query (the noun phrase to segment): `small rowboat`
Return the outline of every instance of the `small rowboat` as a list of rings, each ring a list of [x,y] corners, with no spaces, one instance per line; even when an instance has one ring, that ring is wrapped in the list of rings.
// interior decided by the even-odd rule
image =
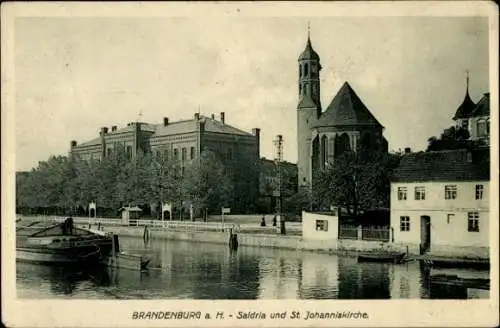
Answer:
[[[368,262],[397,263],[401,263],[404,259],[406,255],[405,253],[363,253],[359,255],[358,256],[358,262]]]

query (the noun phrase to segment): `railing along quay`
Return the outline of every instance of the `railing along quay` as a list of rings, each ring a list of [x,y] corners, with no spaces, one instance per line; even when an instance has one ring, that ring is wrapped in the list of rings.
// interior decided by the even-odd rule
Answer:
[[[194,222],[162,220],[148,220],[144,219],[134,220],[129,220],[128,224],[119,219],[107,218],[91,218],[73,217],[75,224],[94,227],[98,225],[105,226],[119,226],[142,227],[146,226],[150,229],[157,230],[165,230],[189,232],[207,232],[211,231],[216,232],[228,232],[232,229],[236,233],[274,234],[280,233],[279,227],[274,227],[270,226],[264,227],[247,223],[246,224],[213,222]],[[292,235],[301,235],[302,228],[301,224],[294,223],[287,226],[287,234]],[[56,217],[54,216],[50,218],[56,222],[63,222],[66,217]]]

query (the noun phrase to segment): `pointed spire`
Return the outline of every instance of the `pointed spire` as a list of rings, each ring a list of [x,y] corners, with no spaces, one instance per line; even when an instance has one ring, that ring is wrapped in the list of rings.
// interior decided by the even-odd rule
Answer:
[[[467,69],[466,74],[466,91],[468,94],[469,90],[469,72]]]
[[[302,54],[299,56],[299,60],[314,60],[319,61],[320,59],[317,53],[313,49],[310,37],[310,23],[308,20],[307,27],[307,38],[306,47]]]
[[[308,20],[307,27],[307,31],[308,43],[310,43],[310,23]]]

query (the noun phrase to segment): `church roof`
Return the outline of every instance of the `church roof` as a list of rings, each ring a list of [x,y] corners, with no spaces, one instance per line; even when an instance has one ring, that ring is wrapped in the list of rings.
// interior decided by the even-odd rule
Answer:
[[[370,126],[383,127],[371,113],[358,96],[349,84],[348,82],[345,82],[324,112],[314,125],[315,127],[324,126]]]
[[[489,93],[485,93],[478,103],[475,108],[472,112],[470,116],[472,117],[485,116],[489,116],[490,114],[490,95]]]
[[[304,108],[318,108],[318,105],[312,99],[309,94],[305,93],[300,98],[298,106],[299,109]]]
[[[309,36],[308,38],[305,50],[303,51],[299,57],[299,61],[306,60],[311,60],[320,61],[320,59],[319,55],[315,52],[313,48]]]

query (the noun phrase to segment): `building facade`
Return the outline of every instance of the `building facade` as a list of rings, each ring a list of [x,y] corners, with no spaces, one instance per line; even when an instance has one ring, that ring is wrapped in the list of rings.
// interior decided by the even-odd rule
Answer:
[[[489,169],[489,149],[479,149],[474,151],[462,150],[411,153],[403,156],[399,166],[396,170],[391,185],[391,225],[394,243],[404,244],[419,250],[421,254],[488,257],[489,237],[489,182],[490,178]]]
[[[469,94],[469,79],[467,76],[466,85],[466,93],[464,99],[457,109],[453,118],[454,121],[457,128],[463,128],[469,131],[470,139],[476,141],[481,140],[484,144],[489,145],[490,141],[490,94],[485,92],[477,104],[472,100]]]
[[[322,111],[320,96],[320,72],[322,68],[319,55],[314,52],[309,35],[305,49],[298,58],[299,68],[299,100],[297,108],[298,167],[298,180],[299,186],[311,185],[313,173],[324,168],[327,162],[333,163],[335,158],[347,150],[362,151],[387,151],[388,146],[386,140],[383,136],[383,127],[364,104],[347,81],[345,82],[326,109]]]
[[[192,119],[172,122],[167,117],[163,118],[162,124],[154,124],[139,122],[132,122],[119,129],[115,126],[101,128],[99,137],[78,145],[76,141],[71,141],[70,148],[71,155],[81,159],[102,159],[121,149],[127,153],[130,158],[135,158],[139,152],[150,152],[156,155],[160,155],[178,162],[182,171],[205,150],[209,150],[215,153],[233,180],[235,194],[245,196],[234,200],[233,208],[238,211],[243,211],[252,206],[258,196],[259,188],[260,129],[254,128],[251,133],[239,129],[227,124],[225,114],[221,112],[218,120],[214,115],[208,117],[195,113]]]

